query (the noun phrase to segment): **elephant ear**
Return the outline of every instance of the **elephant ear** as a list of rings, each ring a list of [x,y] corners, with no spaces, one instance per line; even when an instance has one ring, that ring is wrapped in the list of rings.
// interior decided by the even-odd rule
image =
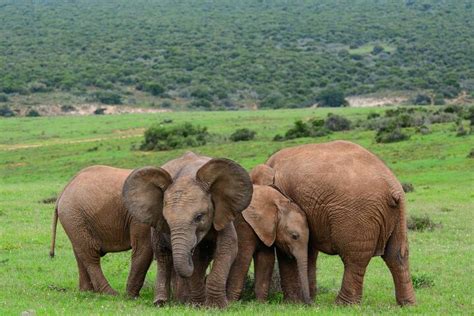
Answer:
[[[240,165],[229,159],[220,158],[210,160],[197,171],[196,178],[199,183],[201,183],[205,190],[210,193],[215,210],[213,226],[218,231],[222,230],[230,221],[234,220],[235,216],[246,208],[251,201],[253,189],[249,175]]]
[[[262,242],[268,247],[272,246],[275,241],[277,228],[278,212],[277,206],[272,201],[268,201],[265,197],[265,193],[256,186],[250,206],[242,212],[242,215],[245,220],[252,228]]]
[[[159,229],[163,223],[163,196],[165,191],[172,182],[171,177],[167,171],[161,168],[149,167],[144,167],[135,170],[128,176],[124,184],[122,194],[127,209],[134,218],[140,222],[147,224]]]
[[[274,183],[274,179],[275,173],[273,169],[267,165],[263,164],[260,164],[255,167],[254,167],[250,173],[251,181],[252,179],[253,184],[260,185],[271,185]]]

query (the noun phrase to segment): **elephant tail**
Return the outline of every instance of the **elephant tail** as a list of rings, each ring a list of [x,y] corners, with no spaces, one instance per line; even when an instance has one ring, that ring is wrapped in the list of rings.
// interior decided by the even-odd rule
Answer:
[[[49,254],[51,258],[54,258],[55,254],[55,247],[56,235],[58,219],[58,205],[57,203],[54,211],[52,227],[52,237],[51,246]]]

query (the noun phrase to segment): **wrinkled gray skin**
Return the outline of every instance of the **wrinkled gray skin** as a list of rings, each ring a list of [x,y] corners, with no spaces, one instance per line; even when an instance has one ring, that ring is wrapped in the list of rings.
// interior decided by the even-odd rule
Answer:
[[[395,284],[396,302],[401,305],[415,304],[415,296],[409,270],[409,256],[407,235],[405,197],[399,181],[380,159],[360,146],[346,141],[335,141],[330,143],[302,145],[281,150],[270,157],[265,164],[259,166],[259,171],[273,175],[273,185],[298,205],[306,214],[310,231],[310,242],[314,255],[319,251],[329,254],[339,254],[344,264],[344,274],[341,287],[336,302],[340,304],[348,304],[359,303],[362,297],[363,279],[368,263],[373,256],[381,256],[390,270]],[[297,269],[289,267],[280,271],[283,286],[284,280],[298,280]],[[310,270],[310,276],[315,275],[314,266]]]
[[[227,159],[213,159],[195,154],[190,152],[165,164],[162,168],[146,167],[134,170],[126,180],[123,190],[124,199],[131,214],[139,221],[153,227],[153,245],[158,261],[158,273],[156,285],[155,303],[158,307],[169,300],[172,264],[178,277],[183,278],[189,291],[189,301],[194,304],[218,307],[222,308],[227,305],[226,284],[228,273],[237,253],[237,236],[232,222],[236,215],[246,208],[250,202],[253,190],[249,175],[239,164]],[[214,260],[209,274],[206,278],[206,270],[211,260]]]
[[[254,258],[255,292],[257,300],[262,301],[267,300],[275,260],[274,245],[287,260],[295,259],[301,286],[298,295],[307,304],[311,304],[308,277],[308,246],[309,230],[305,215],[300,208],[272,187],[264,185],[254,185],[254,191],[251,203],[234,222],[238,235],[239,251],[230,273],[227,286],[228,298],[232,300],[239,299],[243,289],[245,278],[248,272],[252,257]],[[284,292],[286,284],[282,284]]]
[[[150,236],[150,226],[136,221],[125,208],[121,194],[123,185],[132,170],[114,168],[106,166],[93,166],[82,170],[75,176],[65,188],[57,201],[53,224],[53,235],[50,256],[54,256],[56,229],[58,218],[71,242],[79,271],[79,287],[81,291],[93,291],[106,294],[117,294],[107,281],[101,269],[100,258],[109,252],[117,252],[132,249],[131,267],[127,284],[127,294],[132,297],[138,296],[153,257]]]

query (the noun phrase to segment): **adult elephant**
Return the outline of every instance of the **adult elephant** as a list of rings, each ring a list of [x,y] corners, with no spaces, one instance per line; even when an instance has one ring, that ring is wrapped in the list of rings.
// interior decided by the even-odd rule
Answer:
[[[344,273],[341,288],[335,302],[343,304],[359,303],[362,296],[363,280],[369,260],[375,256],[381,256],[390,270],[395,284],[396,300],[399,305],[415,304],[415,296],[409,270],[405,199],[403,190],[399,182],[386,165],[374,155],[357,144],[345,141],[336,141],[328,143],[303,145],[281,150],[270,157],[264,165],[259,166],[260,172],[273,175],[273,186],[296,203],[306,214],[310,231],[310,243],[315,254],[319,251],[329,254],[341,256],[344,266]],[[283,278],[298,280],[294,268],[288,267],[281,272]],[[315,275],[313,266],[310,275]]]
[[[53,233],[50,256],[54,257],[56,230],[58,217],[72,245],[79,272],[79,290],[84,291],[93,291],[106,294],[118,294],[107,281],[100,266],[100,258],[107,253],[124,251],[132,249],[131,267],[127,283],[127,294],[132,297],[138,296],[147,272],[153,258],[150,236],[150,226],[134,220],[126,208],[121,195],[124,182],[132,170],[114,168],[106,166],[93,166],[82,170],[73,178],[63,191],[57,201],[53,222]]]
[[[173,262],[176,273],[185,280],[189,289],[189,299],[191,303],[200,304],[204,303],[208,306],[226,307],[227,303],[226,292],[226,283],[229,271],[237,253],[237,236],[232,220],[249,205],[252,195],[252,184],[248,174],[239,164],[227,159],[213,159],[190,152],[167,163],[160,168],[145,167],[134,170],[124,183],[123,195],[127,208],[137,220],[153,227],[155,237],[154,246],[159,252],[158,257],[169,258],[166,262],[158,262],[160,266],[156,285],[155,304],[160,305],[169,299],[171,273],[170,263]],[[207,267],[212,259],[214,260],[209,275],[205,276]],[[169,236],[168,242],[165,236]]]
[[[287,300],[297,300],[301,297],[306,304],[311,304],[311,300],[308,279],[308,244],[309,232],[305,214],[297,205],[284,196],[274,188],[263,185],[254,185],[254,190],[252,200],[248,208],[243,211],[234,221],[238,236],[239,252],[231,270],[227,284],[228,298],[235,301],[240,298],[252,258],[254,258],[255,292],[257,300],[262,301],[266,300],[271,282],[275,259],[275,246],[279,253],[279,262],[285,260],[296,260],[296,265],[301,286],[299,292],[292,296],[287,290],[286,282],[282,282],[282,289]]]

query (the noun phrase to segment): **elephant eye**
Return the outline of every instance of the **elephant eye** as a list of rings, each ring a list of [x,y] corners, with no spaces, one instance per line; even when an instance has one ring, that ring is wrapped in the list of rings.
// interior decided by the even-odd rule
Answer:
[[[297,240],[299,238],[299,234],[294,232],[290,234],[292,235],[291,236],[293,240]]]
[[[200,213],[196,215],[194,219],[195,222],[199,222],[203,219],[204,215],[203,213]]]

